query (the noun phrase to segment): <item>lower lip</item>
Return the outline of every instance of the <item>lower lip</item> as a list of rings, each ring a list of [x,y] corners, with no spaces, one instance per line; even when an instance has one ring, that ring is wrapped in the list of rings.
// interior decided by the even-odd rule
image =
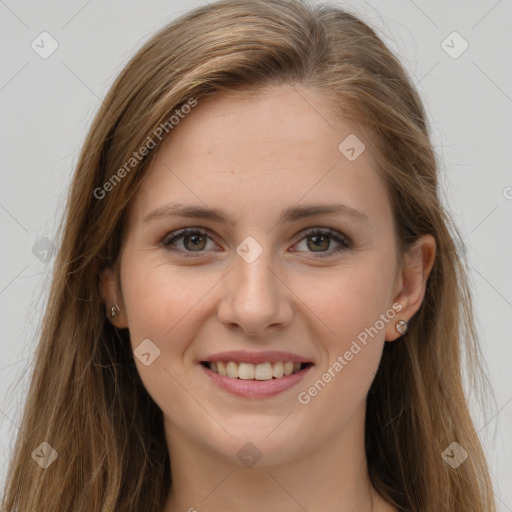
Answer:
[[[273,396],[283,392],[289,389],[299,383],[312,367],[313,365],[308,366],[294,374],[279,378],[275,378],[263,381],[253,380],[246,380],[224,376],[221,375],[200,364],[200,366],[211,380],[220,388],[234,395],[246,398],[265,398]]]

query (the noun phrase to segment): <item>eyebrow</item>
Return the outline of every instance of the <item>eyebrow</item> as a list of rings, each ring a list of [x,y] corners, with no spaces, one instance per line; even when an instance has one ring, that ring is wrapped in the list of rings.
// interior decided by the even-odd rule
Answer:
[[[325,204],[309,204],[298,206],[291,206],[282,211],[278,220],[277,224],[299,220],[315,216],[338,214],[352,219],[362,224],[369,224],[368,217],[363,213],[355,209],[343,204],[333,203]],[[143,217],[143,223],[157,218],[178,217],[201,219],[206,219],[226,224],[235,224],[235,220],[222,210],[217,208],[190,205],[186,205],[179,203],[167,203],[155,209]]]

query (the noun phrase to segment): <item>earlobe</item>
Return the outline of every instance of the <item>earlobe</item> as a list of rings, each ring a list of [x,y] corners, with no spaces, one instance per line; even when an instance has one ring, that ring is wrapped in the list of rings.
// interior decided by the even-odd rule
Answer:
[[[386,331],[385,341],[390,342],[394,341],[405,334],[408,329],[408,321],[401,317],[402,316],[397,316],[396,319],[388,324]]]
[[[407,329],[407,324],[420,308],[425,295],[427,281],[434,264],[436,249],[436,243],[434,238],[431,234],[426,234],[421,236],[404,256],[404,263],[399,276],[401,286],[398,292],[394,298],[393,302],[401,304],[402,308],[396,317],[396,321],[389,324],[386,333],[386,341],[393,341],[403,335]]]
[[[98,284],[100,295],[105,304],[107,318],[115,327],[122,328],[127,328],[128,324],[123,301],[121,296],[116,291],[116,285],[114,273],[111,267],[107,267],[101,271],[98,277]]]

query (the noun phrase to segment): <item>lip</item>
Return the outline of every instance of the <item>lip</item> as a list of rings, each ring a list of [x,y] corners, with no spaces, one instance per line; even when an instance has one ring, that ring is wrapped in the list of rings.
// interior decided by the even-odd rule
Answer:
[[[262,351],[258,352],[238,351],[228,351],[208,356],[200,361],[215,362],[227,362],[232,361],[238,363],[246,363],[259,364],[267,362],[277,362],[281,361],[285,362],[302,363],[312,363],[313,361],[293,353],[278,351]]]
[[[224,376],[219,374],[200,364],[198,366],[202,369],[215,385],[233,395],[245,398],[259,399],[271,397],[283,392],[291,388],[299,383],[314,365],[310,365],[289,376],[285,376],[264,381],[250,380],[246,380]],[[309,362],[305,361],[297,360],[296,362]],[[244,363],[250,361],[240,361]],[[269,361],[269,359],[265,359],[264,361]],[[223,359],[218,360],[223,361]],[[290,359],[285,360],[290,361]]]

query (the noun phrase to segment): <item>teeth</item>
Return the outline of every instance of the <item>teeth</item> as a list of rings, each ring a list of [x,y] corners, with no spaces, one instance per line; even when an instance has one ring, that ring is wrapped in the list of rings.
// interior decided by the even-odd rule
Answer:
[[[237,376],[241,379],[247,380],[254,379],[255,377],[255,367],[253,364],[241,363],[238,366],[238,374]],[[231,364],[236,365],[236,362]]]
[[[223,362],[220,361],[216,362],[209,362],[208,365],[211,370],[223,376],[227,376],[231,378],[238,378],[244,380],[270,380],[273,378],[278,378],[290,375],[300,370],[302,363],[284,362],[281,361],[272,363],[268,362],[259,364],[243,363],[237,363],[233,361]]]
[[[228,361],[226,368],[227,372],[227,376],[233,378],[237,378],[238,376],[238,365],[234,362],[230,361],[229,363]]]
[[[256,365],[255,368],[255,373],[254,378],[257,380],[269,380],[273,378],[273,371],[272,366],[270,362],[266,362],[266,363]]]
[[[218,373],[223,376],[227,376],[227,373],[225,364],[226,363],[218,361],[217,364]],[[210,363],[210,369],[214,371],[215,371],[213,367],[212,368],[212,363]]]
[[[282,362],[275,362],[273,366],[273,377],[278,378],[282,377],[284,374],[284,363]]]

